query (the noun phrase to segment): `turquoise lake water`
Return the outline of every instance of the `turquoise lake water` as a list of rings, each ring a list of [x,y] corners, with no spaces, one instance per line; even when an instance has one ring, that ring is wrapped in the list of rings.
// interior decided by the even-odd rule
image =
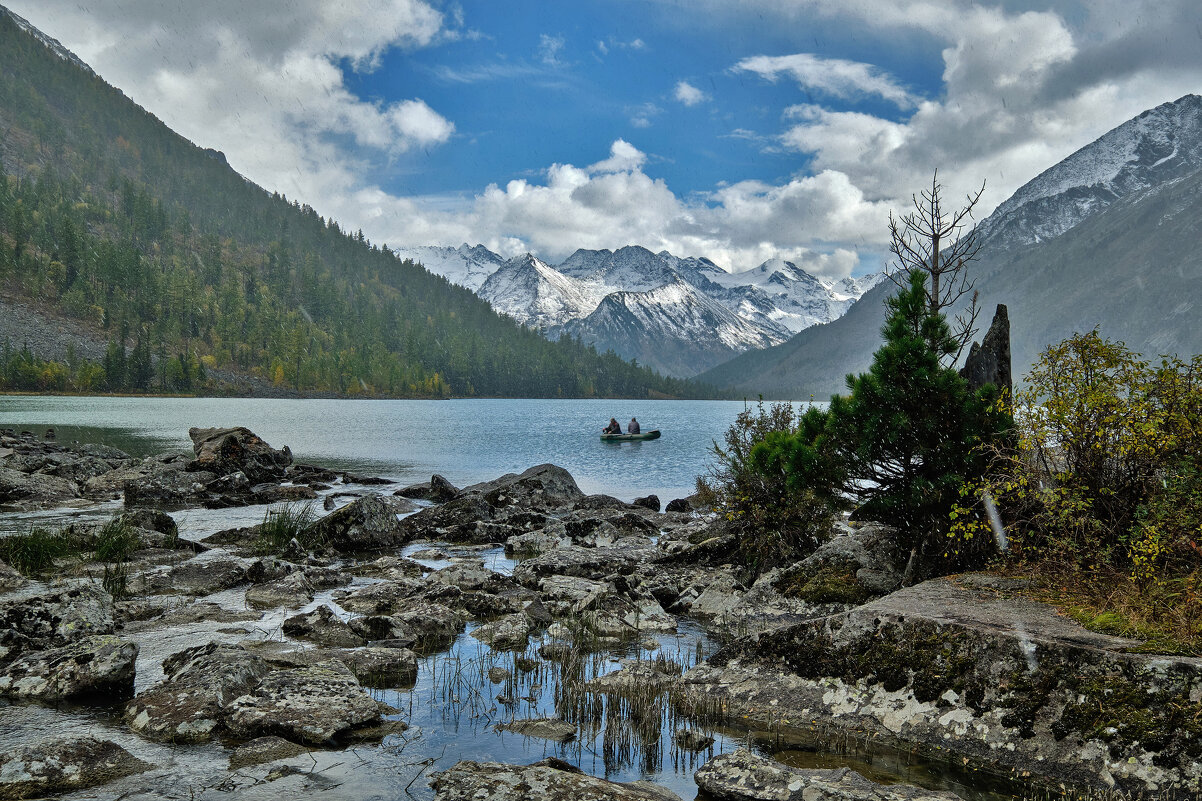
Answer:
[[[276,447],[290,446],[298,461],[380,475],[402,483],[424,481],[438,472],[460,487],[548,462],[567,468],[585,492],[610,494],[628,501],[654,492],[664,502],[693,493],[695,480],[711,462],[710,446],[722,437],[745,404],[735,401],[517,400],[318,400],[0,396],[0,428],[28,429],[40,434],[47,425],[55,427],[59,441],[103,441],[140,456],[170,450],[190,451],[189,427],[246,426]],[[599,430],[614,416],[625,428],[632,415],[638,418],[644,432],[659,428],[663,437],[653,441],[615,444],[600,442]]]

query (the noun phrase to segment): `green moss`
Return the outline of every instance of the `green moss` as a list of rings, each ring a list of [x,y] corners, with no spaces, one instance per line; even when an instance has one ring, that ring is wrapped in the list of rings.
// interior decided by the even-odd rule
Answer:
[[[788,570],[778,578],[774,586],[784,597],[801,600],[811,603],[839,603],[853,605],[860,605],[873,598],[874,594],[868,590],[856,579],[855,572],[858,567],[854,562],[836,561],[819,565],[798,565]]]

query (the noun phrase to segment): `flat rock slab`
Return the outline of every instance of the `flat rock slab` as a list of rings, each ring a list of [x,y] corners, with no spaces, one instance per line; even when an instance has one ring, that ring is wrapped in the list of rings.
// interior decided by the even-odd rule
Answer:
[[[277,735],[295,742],[319,744],[331,743],[350,734],[354,729],[378,723],[381,717],[379,704],[367,696],[351,672],[341,662],[329,661],[309,666],[276,672],[264,678],[252,692],[236,699],[228,709],[228,725],[233,735],[248,739],[268,735]]]
[[[108,783],[117,779],[143,772],[155,767],[136,758],[119,746],[111,742],[87,737],[76,739],[49,741],[19,748],[0,754],[0,799],[19,799],[71,792]]]
[[[720,801],[820,801],[824,799],[838,799],[842,801],[959,801],[959,797],[951,792],[931,791],[908,785],[879,785],[846,768],[831,770],[805,770],[788,767],[780,763],[754,755],[743,749],[716,756],[694,773],[698,787]]]
[[[52,702],[70,699],[82,700],[89,699],[107,702],[132,696],[138,645],[111,635],[101,635],[81,639],[61,647],[27,652],[0,671],[0,694],[19,699]]]
[[[549,759],[529,766],[461,761],[446,771],[436,774],[431,783],[437,801],[577,801],[680,801],[679,796],[667,790],[644,783],[621,784],[590,776],[559,760]]]
[[[229,767],[231,771],[292,757],[307,753],[308,749],[303,746],[276,736],[265,736],[247,742],[234,749],[229,756]]]
[[[290,637],[304,640],[326,647],[335,647],[352,648],[365,645],[364,639],[357,634],[325,604],[308,613],[295,615],[284,620],[281,632]]]
[[[498,724],[495,730],[512,732],[526,736],[564,743],[568,742],[575,738],[577,733],[576,726],[563,720],[552,718],[537,718],[516,720],[506,723]]]

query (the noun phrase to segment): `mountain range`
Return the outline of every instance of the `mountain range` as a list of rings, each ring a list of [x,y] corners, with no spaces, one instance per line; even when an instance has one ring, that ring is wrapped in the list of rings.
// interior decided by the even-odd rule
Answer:
[[[1149,110],[1106,133],[1025,184],[977,226],[980,256],[972,266],[986,326],[996,304],[1008,305],[1014,373],[1020,379],[1047,346],[1091,328],[1149,358],[1164,354],[1188,356],[1202,352],[1202,328],[1197,319],[1202,306],[1202,97],[1189,95]],[[825,397],[844,390],[844,375],[865,370],[881,340],[885,298],[895,290],[891,281],[867,291],[840,319],[806,329],[782,345],[747,353],[701,374],[698,379],[736,393],[781,398]]]
[[[684,258],[631,245],[614,251],[579,249],[557,266],[549,264],[528,253],[506,260],[482,245],[399,248],[395,251],[458,284],[474,291],[498,311],[556,340],[564,334],[675,376],[688,377],[747,351],[779,345],[804,328],[840,317],[854,301],[881,279],[880,274],[834,281],[813,276],[792,263],[775,258],[744,272],[730,273],[706,258]]]

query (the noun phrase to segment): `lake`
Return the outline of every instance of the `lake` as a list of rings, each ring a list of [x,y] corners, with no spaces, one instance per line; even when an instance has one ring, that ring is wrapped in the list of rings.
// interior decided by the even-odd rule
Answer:
[[[721,439],[745,403],[736,401],[524,400],[488,399],[450,400],[298,400],[203,398],[0,396],[0,426],[39,433],[47,426],[55,427],[59,443],[73,440],[103,442],[137,455],[191,449],[188,427],[246,426],[275,447],[290,446],[298,461],[384,476],[403,484],[425,481],[438,472],[460,487],[550,461],[569,470],[586,493],[606,493],[628,501],[654,493],[664,502],[693,493],[696,479],[711,462],[711,443]],[[625,428],[632,415],[639,419],[643,431],[662,430],[662,438],[648,442],[602,443],[599,430],[614,416]]]

